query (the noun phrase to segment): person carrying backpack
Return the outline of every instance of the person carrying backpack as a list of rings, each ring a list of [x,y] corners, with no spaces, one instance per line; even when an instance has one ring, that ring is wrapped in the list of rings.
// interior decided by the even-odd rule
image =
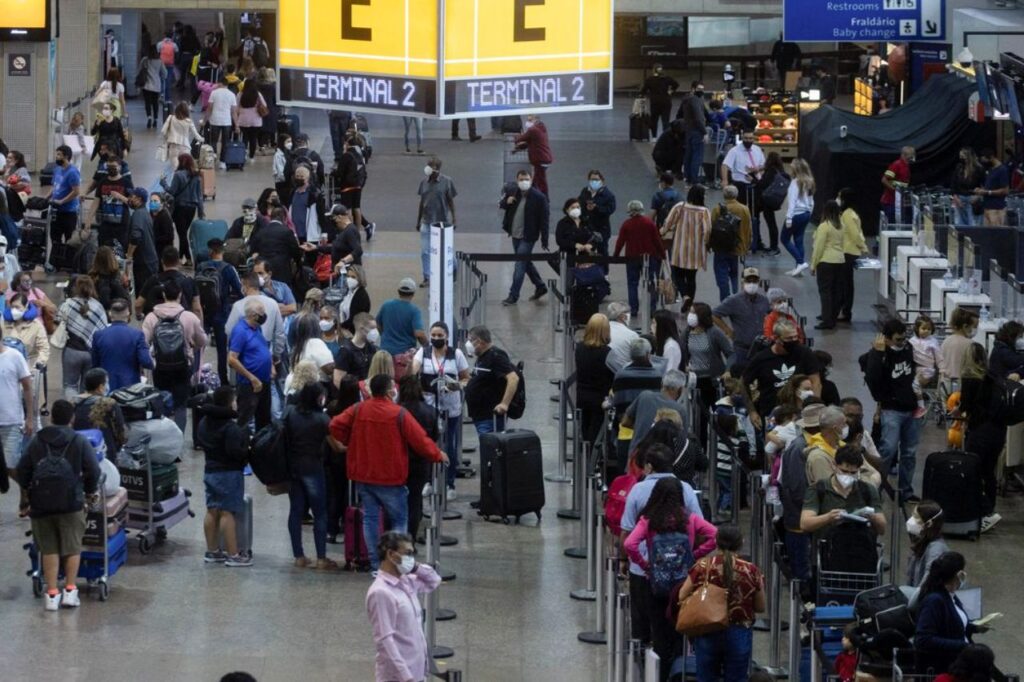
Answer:
[[[45,611],[57,611],[60,606],[71,608],[81,605],[76,583],[86,522],[85,505],[87,496],[94,503],[100,479],[99,465],[88,440],[71,429],[70,425],[74,415],[74,405],[62,399],[54,402],[51,408],[51,425],[40,430],[28,444],[16,470],[17,480],[28,493],[33,538],[41,556],[46,592],[44,604]],[[59,588],[59,575],[61,558],[66,583],[62,594]]]
[[[748,252],[752,238],[750,210],[738,201],[739,191],[735,185],[727,185],[723,190],[724,202],[711,210],[711,227],[708,238],[708,247],[713,253],[713,265],[716,282],[719,289],[720,301],[724,301],[730,295],[738,292],[739,260]]]
[[[624,548],[630,559],[646,572],[650,589],[649,610],[652,643],[661,660],[671,661],[682,653],[682,638],[675,631],[674,626],[665,616],[671,591],[678,584],[685,581],[691,566],[700,558],[714,551],[717,533],[715,526],[696,515],[689,513],[683,504],[682,488],[674,477],[665,477],[657,481],[636,525],[625,540]],[[664,665],[660,680],[665,681],[669,676],[669,667]],[[646,545],[646,557],[639,551],[642,543]]]
[[[224,261],[225,243],[220,239],[214,238],[207,242],[210,260],[204,262],[197,270],[194,280],[196,292],[203,310],[203,317],[206,327],[213,335],[217,351],[217,362],[218,374],[223,385],[228,384],[227,365],[227,337],[225,325],[234,302],[242,298],[242,289],[240,277],[236,269]]]
[[[187,402],[190,396],[190,381],[196,362],[196,354],[201,352],[208,342],[202,323],[196,315],[180,304],[181,289],[175,280],[166,280],[157,286],[158,300],[163,300],[144,318],[143,327],[146,342],[150,345],[155,366],[153,373],[154,387],[171,392],[174,408],[174,421],[184,434],[187,421]]]

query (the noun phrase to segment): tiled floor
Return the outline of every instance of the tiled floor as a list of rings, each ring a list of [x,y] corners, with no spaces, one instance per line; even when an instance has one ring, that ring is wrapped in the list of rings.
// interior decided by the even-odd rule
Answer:
[[[246,669],[263,681],[372,680],[373,646],[362,603],[371,579],[365,575],[326,575],[292,569],[286,526],[287,500],[266,495],[253,479],[246,486],[255,499],[255,567],[235,570],[202,564],[202,456],[190,451],[181,466],[183,484],[191,488],[198,517],[173,528],[168,541],[145,558],[132,548],[128,564],[113,580],[110,601],[101,604],[88,597],[76,612],[45,613],[23,572],[29,565],[21,548],[27,523],[15,520],[16,497],[0,496],[0,678],[6,682],[65,680],[214,680],[230,669]],[[592,629],[593,605],[570,600],[568,593],[585,583],[584,563],[563,557],[562,550],[576,543],[577,524],[557,519],[554,511],[570,504],[570,487],[549,482],[544,522],[512,526],[482,522],[460,501],[453,506],[467,514],[444,528],[460,542],[442,553],[443,560],[459,577],[441,589],[442,604],[457,611],[457,620],[438,624],[438,642],[456,649],[448,664],[464,670],[464,679],[491,682],[526,680],[593,681],[605,677],[605,648],[577,643],[576,632]],[[400,120],[371,117],[375,149],[363,204],[382,232],[367,248],[366,262],[374,308],[388,298],[401,277],[419,275],[418,236],[412,232],[424,159],[404,155]],[[656,187],[647,144],[625,142],[627,102],[619,102],[616,111],[546,117],[557,161],[550,173],[555,208],[584,185],[589,168],[602,168],[619,200],[618,223],[630,198],[648,200]],[[512,270],[504,264],[484,264],[489,278],[487,320],[499,344],[525,363],[531,399],[521,425],[541,433],[547,471],[556,469],[557,431],[547,380],[559,374],[561,365],[539,362],[550,354],[549,299],[501,308]],[[450,142],[448,124],[428,122],[426,149],[441,156],[459,191],[458,250],[481,252],[509,251],[496,208],[502,173],[501,142],[491,137],[474,144]],[[1019,498],[998,503],[1005,520],[979,543],[951,542],[967,555],[971,583],[985,588],[985,605],[1007,615],[984,640],[994,645],[1003,670],[1024,670],[1024,619],[1019,608],[1017,562],[1024,558]],[[859,272],[854,324],[817,337],[816,347],[829,350],[837,360],[832,376],[844,395],[854,394],[871,403],[854,361],[875,335],[872,310],[876,289],[871,272]],[[270,157],[261,157],[243,172],[218,173],[218,198],[206,209],[212,218],[234,219],[242,199],[270,184]],[[789,257],[751,259],[773,283],[786,287],[802,312],[813,318],[818,308],[813,278],[788,279]],[[130,160],[137,183],[149,185],[157,174],[152,131],[135,130],[136,149]],[[303,130],[325,149],[326,116],[303,111]],[[716,290],[710,272],[699,276],[698,298],[713,302]],[[941,449],[941,432],[928,426],[921,453]],[[474,495],[478,483],[475,479],[458,481],[461,499]],[[615,298],[625,296],[624,273],[612,271]],[[50,398],[59,393],[59,361],[51,365]],[[755,639],[756,652],[763,661],[768,635],[759,632]],[[476,442],[469,428],[466,443]]]

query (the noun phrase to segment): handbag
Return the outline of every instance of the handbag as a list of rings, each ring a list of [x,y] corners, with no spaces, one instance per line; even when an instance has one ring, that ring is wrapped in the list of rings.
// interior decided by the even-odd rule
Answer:
[[[148,68],[149,62],[148,58],[144,58],[141,63],[135,78],[134,83],[136,87],[142,89],[146,85]]]
[[[260,94],[256,106],[256,111],[257,115],[263,118],[267,117],[270,113],[269,109],[265,101]]]
[[[49,339],[51,346],[58,349],[64,349],[68,341],[68,337],[65,320],[60,321],[55,330]]]
[[[675,302],[677,295],[677,291],[672,279],[671,268],[668,263],[667,253],[661,264],[659,279],[657,283],[657,290],[659,295],[665,303],[665,305],[669,305]]]
[[[705,560],[705,572],[703,584],[681,603],[676,623],[676,631],[687,636],[701,636],[725,630],[729,625],[728,589],[720,587],[709,582],[711,560]]]

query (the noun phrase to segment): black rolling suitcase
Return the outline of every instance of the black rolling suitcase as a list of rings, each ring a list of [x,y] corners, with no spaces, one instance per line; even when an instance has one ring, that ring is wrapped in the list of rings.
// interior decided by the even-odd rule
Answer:
[[[572,288],[571,295],[571,302],[572,320],[575,325],[581,326],[585,326],[588,322],[591,316],[599,311],[599,307],[602,297],[597,287],[588,285],[581,285],[577,284]]]
[[[482,517],[498,516],[507,524],[510,516],[514,516],[517,524],[523,514],[535,513],[539,523],[545,500],[541,441],[535,432],[523,429],[514,429],[509,431],[481,434],[480,439],[480,503],[478,512]]]
[[[932,453],[926,459],[923,480],[923,497],[937,502],[943,509],[943,534],[973,537],[979,537],[983,513],[981,505],[982,489],[978,456],[972,453],[951,450]]]
[[[650,122],[650,118],[648,114],[631,115],[629,119],[629,139],[639,141],[649,141],[651,129]]]

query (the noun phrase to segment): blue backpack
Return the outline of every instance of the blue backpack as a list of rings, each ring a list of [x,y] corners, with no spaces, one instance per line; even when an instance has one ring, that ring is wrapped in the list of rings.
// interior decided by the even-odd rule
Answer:
[[[652,594],[666,598],[676,585],[686,579],[688,573],[694,562],[694,555],[686,532],[672,532],[656,533],[648,540],[648,577]]]

